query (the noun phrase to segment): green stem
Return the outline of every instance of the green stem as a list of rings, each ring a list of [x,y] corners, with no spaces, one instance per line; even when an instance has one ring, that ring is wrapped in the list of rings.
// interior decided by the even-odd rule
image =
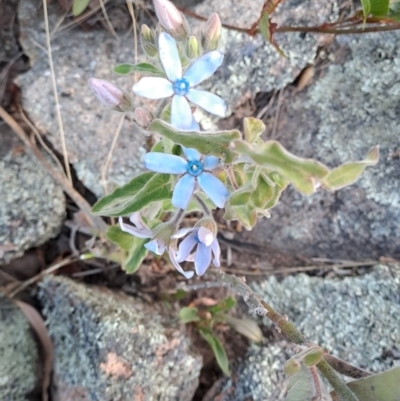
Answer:
[[[324,358],[329,365],[335,370],[340,373],[344,375],[355,379],[359,379],[365,377],[371,376],[373,374],[369,372],[354,366],[345,361],[342,360],[330,354],[324,354]]]
[[[353,393],[343,380],[338,374],[328,363],[325,359],[322,359],[316,366],[324,377],[325,377],[331,386],[333,387],[341,401],[359,401],[357,397]]]
[[[211,212],[205,203],[199,196],[195,194],[194,197],[199,204],[203,210],[204,214],[209,215],[207,216],[211,215]]]

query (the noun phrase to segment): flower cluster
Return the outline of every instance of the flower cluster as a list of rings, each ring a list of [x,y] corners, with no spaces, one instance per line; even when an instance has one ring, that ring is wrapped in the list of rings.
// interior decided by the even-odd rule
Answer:
[[[183,270],[180,264],[185,261],[193,261],[196,274],[202,276],[212,262],[218,268],[220,264],[220,249],[217,238],[217,227],[207,207],[196,193],[199,189],[209,198],[216,207],[223,208],[230,195],[226,185],[215,175],[222,167],[219,158],[211,155],[202,155],[198,150],[181,146],[182,155],[163,153],[153,151],[146,154],[143,160],[145,168],[153,172],[178,176],[173,192],[171,203],[178,210],[170,221],[160,224],[152,230],[143,220],[139,211],[130,216],[130,224],[119,218],[119,224],[122,231],[143,239],[150,239],[144,247],[160,256],[167,250],[171,261],[175,268],[187,278],[191,278],[195,272]],[[184,71],[182,60],[182,45],[188,44],[198,51],[199,43],[195,37],[189,35],[189,29],[185,18],[169,0],[154,0],[155,11],[163,30],[157,37],[156,32],[145,26],[141,27],[144,50],[152,57],[158,57],[166,77],[143,77],[132,87],[134,94],[150,99],[171,99],[170,118],[169,122],[174,129],[181,131],[200,131],[199,123],[193,117],[191,103],[210,113],[222,117],[226,115],[226,103],[219,96],[195,87],[214,74],[223,62],[223,54],[217,50],[221,29],[219,17],[215,14],[210,17],[201,41],[204,53],[196,58],[188,56],[192,61]],[[124,92],[107,81],[91,78],[88,85],[100,101],[111,109],[124,112],[131,111],[132,103]],[[202,206],[205,216],[192,228],[179,228],[183,216],[194,194]],[[134,111],[134,118],[141,127],[146,128],[151,124],[152,115],[143,109],[139,108]],[[190,54],[196,54],[201,52],[194,51]]]

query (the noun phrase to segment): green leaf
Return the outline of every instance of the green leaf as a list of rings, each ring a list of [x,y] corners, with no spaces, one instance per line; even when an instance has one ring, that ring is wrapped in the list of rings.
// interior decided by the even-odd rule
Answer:
[[[204,155],[214,155],[221,158],[227,163],[232,162],[236,155],[235,151],[229,148],[231,141],[239,139],[241,137],[241,133],[237,130],[227,131],[223,131],[216,133],[212,133],[202,132],[201,134],[197,132],[180,132],[176,130],[168,124],[160,120],[154,120],[149,127],[149,130],[168,138],[176,143],[189,148],[194,148]]]
[[[250,145],[242,141],[235,141],[234,146],[237,151],[250,157],[253,161],[259,165],[276,172],[293,184],[298,191],[304,194],[309,195],[315,191],[318,183],[329,174],[329,170],[325,165],[311,159],[306,159],[295,156],[289,152],[277,141],[267,141],[262,146],[258,146],[256,150]]]
[[[170,183],[170,175],[166,174],[157,174],[149,172],[140,175],[136,177],[127,184],[115,190],[110,194],[99,200],[92,208],[92,213],[96,215],[111,216],[116,217],[130,214],[140,210],[152,202],[168,199],[172,198],[172,193]]]
[[[106,237],[113,243],[119,245],[122,249],[126,250],[130,250],[134,244],[134,236],[128,233],[122,231],[119,225],[109,226],[106,232]]]
[[[316,388],[320,388],[323,396],[323,401],[331,401],[331,398],[326,389],[324,384],[321,380],[319,376],[315,377],[314,378],[310,370],[310,369],[301,364],[301,368],[296,373],[289,377],[288,392],[285,401],[315,401],[317,395]],[[317,379],[318,383],[314,383]],[[297,369],[293,369],[294,372]]]
[[[180,308],[179,315],[180,322],[185,324],[187,323],[199,321],[200,319],[198,315],[198,309],[195,307],[185,307],[181,309]]]
[[[385,16],[388,14],[389,10],[389,0],[361,0],[363,11],[364,17],[364,21],[369,15],[378,16]]]
[[[399,384],[400,378],[400,366],[381,373],[347,383],[347,385],[353,392],[360,401],[400,401],[400,388]],[[334,392],[331,393],[333,400],[340,400]]]
[[[216,358],[218,364],[221,369],[225,375],[230,376],[229,366],[229,362],[224,348],[220,341],[210,332],[203,329],[200,329],[199,331],[202,337],[207,341],[211,348]]]
[[[72,12],[73,16],[76,17],[83,13],[88,6],[90,2],[90,0],[75,0],[73,1]]]
[[[236,304],[236,300],[231,297],[229,297],[217,303],[217,304],[207,308],[207,310],[213,314],[221,313],[222,312],[226,312],[233,308]]]
[[[239,319],[228,315],[224,315],[224,321],[228,324],[236,331],[240,334],[246,337],[252,341],[257,343],[263,341],[263,336],[262,332],[257,323],[253,320],[245,318],[246,319]]]
[[[277,26],[277,24],[272,22],[270,19],[270,14],[267,12],[263,12],[258,25],[259,30],[262,35],[275,49],[281,56],[286,57],[286,56],[280,47],[279,47],[274,38],[274,33]]]
[[[136,72],[149,74],[155,76],[162,77],[166,77],[166,74],[153,65],[148,63],[130,64],[126,63],[116,66],[113,70],[114,72],[118,74],[125,75],[132,72]]]
[[[358,180],[366,167],[376,165],[379,159],[379,148],[380,147],[376,146],[369,151],[365,159],[361,161],[356,162],[352,162],[346,163],[332,170],[323,180],[322,185],[329,190],[337,190],[352,184]]]
[[[126,271],[127,274],[133,274],[138,270],[148,253],[148,251],[144,246],[145,243],[148,242],[148,239],[144,239],[133,237],[133,245],[129,251],[128,256],[124,263],[122,265],[122,269]]]
[[[266,127],[262,120],[252,117],[247,117],[249,118],[244,118],[244,136],[246,141],[250,143],[253,143],[264,131]]]

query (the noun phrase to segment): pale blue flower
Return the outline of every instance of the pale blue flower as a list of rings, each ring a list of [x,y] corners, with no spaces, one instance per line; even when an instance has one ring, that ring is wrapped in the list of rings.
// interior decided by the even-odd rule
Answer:
[[[170,249],[170,254],[171,260],[177,270],[188,278],[192,277],[193,272],[185,272],[179,264],[184,261],[193,261],[195,266],[195,271],[198,276],[202,276],[210,265],[211,261],[216,267],[220,267],[220,247],[216,236],[207,228],[203,226],[197,227],[199,228],[182,229],[172,236],[172,238],[181,238],[188,234],[189,234],[179,245],[177,253]]]
[[[219,163],[219,159],[214,156],[203,156],[195,149],[182,147],[184,153],[187,159],[174,155],[155,152],[147,153],[144,157],[144,164],[147,169],[155,172],[169,174],[178,174],[183,176],[178,181],[174,189],[171,202],[173,206],[182,209],[186,209],[197,184],[201,188],[217,207],[222,208],[229,198],[229,191],[223,183],[209,171],[217,167]]]
[[[155,232],[150,229],[143,221],[141,217],[139,212],[134,212],[130,217],[130,221],[134,224],[132,225],[124,223],[122,217],[119,217],[119,223],[121,230],[130,234],[136,237],[144,239],[147,238],[154,238],[143,246],[158,255],[163,255],[166,248],[165,241],[161,238],[155,237]]]
[[[221,117],[225,117],[226,109],[226,105],[223,99],[212,93],[193,88],[213,75],[217,68],[222,64],[223,58],[223,54],[218,51],[213,51],[206,53],[197,59],[186,71],[182,77],[182,67],[176,42],[169,34],[162,32],[159,36],[158,42],[160,59],[168,79],[160,77],[145,77],[133,86],[133,90],[137,95],[152,99],[160,99],[172,96],[171,115],[171,125],[177,129],[188,130],[198,130],[198,123],[194,120],[188,100],[210,113],[214,114]]]

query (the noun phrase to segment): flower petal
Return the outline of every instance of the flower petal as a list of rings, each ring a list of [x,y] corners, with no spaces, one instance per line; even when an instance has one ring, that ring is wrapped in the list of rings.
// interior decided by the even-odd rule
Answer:
[[[146,249],[147,249],[158,255],[163,255],[164,252],[166,248],[165,242],[157,238],[151,241],[150,241],[144,245]]]
[[[187,172],[187,162],[184,158],[174,155],[167,154],[156,152],[150,152],[145,155],[143,159],[145,167],[150,170],[156,172],[160,173],[173,174],[182,174]]]
[[[133,92],[138,95],[146,98],[153,99],[159,99],[166,98],[174,94],[173,85],[167,79],[159,77],[144,77],[132,87]]]
[[[171,202],[173,206],[182,209],[186,209],[189,202],[193,193],[195,187],[196,181],[195,177],[188,174],[186,174],[180,178],[177,183],[174,189],[172,198]]]
[[[194,161],[194,160],[198,161],[201,159],[201,155],[196,149],[192,148],[187,148],[183,146],[181,146],[184,153],[186,157],[189,161]]]
[[[195,61],[188,69],[185,73],[184,78],[190,83],[190,87],[194,87],[200,83],[213,75],[214,73],[222,63],[224,57],[222,53],[218,51],[213,51],[204,54]]]
[[[122,217],[119,217],[119,222],[121,230],[139,238],[150,238],[154,235],[153,234],[151,230],[148,230],[140,229],[124,223]]]
[[[175,239],[177,238],[181,238],[188,234],[190,232],[197,230],[197,228],[183,228],[179,230],[174,234],[170,237]]]
[[[213,263],[216,267],[220,267],[220,258],[221,252],[219,243],[217,239],[216,237],[211,245],[212,251],[214,256]]]
[[[174,250],[172,249],[174,248],[169,248],[169,256],[172,263],[178,272],[179,272],[183,275],[188,279],[189,279],[194,276],[194,272],[192,271],[185,272],[179,264],[176,259],[176,255]]]
[[[209,247],[201,243],[199,243],[196,251],[194,263],[195,263],[195,269],[198,276],[202,276],[205,272],[209,266],[211,262],[211,247]]]
[[[207,170],[212,170],[218,167],[220,163],[220,159],[218,157],[214,156],[210,155],[212,156],[205,156],[205,160],[204,169]]]
[[[204,191],[217,207],[223,208],[230,195],[228,190],[224,184],[220,180],[210,173],[204,172],[197,177],[200,188]]]
[[[143,229],[151,231],[149,227],[145,224],[141,217],[141,216],[140,212],[135,212],[130,216],[129,220],[139,229]]]
[[[216,95],[206,91],[195,89],[190,89],[186,96],[188,100],[202,108],[208,112],[221,117],[225,117],[226,113],[226,108],[227,108],[226,104],[223,99]]]
[[[196,240],[197,233],[193,232],[195,233],[192,233],[183,240],[179,245],[178,252],[176,256],[176,259],[178,263],[185,261],[188,257],[193,249],[197,244],[198,243]]]
[[[193,118],[190,106],[188,102],[184,96],[176,95],[172,97],[171,114],[171,125],[178,129],[186,130],[190,130],[192,124]]]
[[[214,240],[214,236],[211,230],[210,230],[203,226],[201,226],[198,231],[198,235],[199,241],[207,246],[210,246]]]
[[[182,77],[182,68],[179,54],[176,42],[168,33],[162,32],[159,36],[159,42],[158,40],[159,50],[159,56],[165,72],[168,78],[172,82],[174,82]]]
[[[194,118],[194,116],[192,122],[190,129],[190,131],[200,131],[200,127],[198,123]]]

